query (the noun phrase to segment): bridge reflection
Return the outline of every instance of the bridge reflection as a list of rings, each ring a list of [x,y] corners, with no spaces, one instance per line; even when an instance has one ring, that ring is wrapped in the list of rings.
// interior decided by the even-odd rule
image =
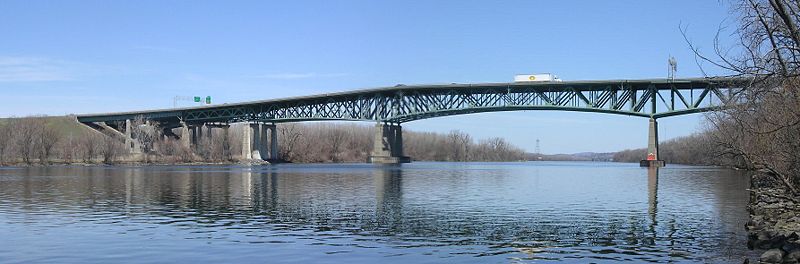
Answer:
[[[509,167],[474,169],[468,166],[443,169],[411,169],[389,166],[311,166],[276,167],[158,167],[136,168],[75,167],[31,168],[14,171],[0,171],[0,201],[0,216],[8,212],[33,216],[44,210],[53,215],[69,215],[79,212],[126,218],[131,222],[207,230],[210,236],[227,237],[225,228],[237,226],[266,232],[260,240],[275,232],[300,232],[296,236],[320,236],[333,233],[341,235],[370,237],[374,242],[400,247],[436,247],[461,246],[484,247],[481,254],[508,254],[509,250],[522,254],[522,259],[541,259],[556,253],[574,256],[601,254],[617,260],[629,258],[644,260],[689,252],[685,258],[690,259],[690,253],[711,244],[717,246],[736,242],[717,239],[715,226],[708,219],[724,218],[733,219],[728,203],[745,197],[729,196],[718,198],[712,195],[728,188],[741,188],[743,182],[730,177],[718,177],[719,184],[686,173],[656,168],[610,170],[619,175],[605,180],[601,169],[595,178],[581,178],[588,186],[621,178],[630,179],[630,186],[642,186],[639,190],[582,189],[583,184],[566,175],[554,176],[549,168],[543,167],[534,170]],[[256,237],[237,237],[237,241],[255,241]],[[554,183],[553,177],[568,177]],[[165,220],[148,222],[154,216]]]

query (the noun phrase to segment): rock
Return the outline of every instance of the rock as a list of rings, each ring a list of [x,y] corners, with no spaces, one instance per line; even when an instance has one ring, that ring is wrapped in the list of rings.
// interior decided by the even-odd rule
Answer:
[[[763,226],[763,217],[759,216],[754,216],[747,222],[745,227],[749,230],[753,230],[762,228]]]
[[[770,230],[763,230],[757,233],[754,246],[761,249],[770,249],[782,246],[783,236],[776,236],[777,232]]]
[[[800,250],[795,250],[793,251],[785,256],[784,255],[783,261],[786,263],[798,263],[796,262],[800,261]]]
[[[780,249],[770,249],[762,254],[760,257],[760,262],[765,263],[779,263],[783,261],[783,251]]]
[[[769,241],[770,246],[771,244],[771,248],[778,248],[783,247],[786,241],[786,237],[784,235],[780,234],[775,236],[773,236]]]
[[[794,241],[800,239],[800,233],[799,235],[796,231],[792,231],[794,232],[790,232],[787,236],[786,234],[787,240],[789,240]]]
[[[759,232],[758,231],[757,238],[759,240],[769,240],[774,236],[776,235],[776,232],[769,230],[763,230]]]
[[[784,243],[781,247],[782,250],[786,252],[793,252],[797,250],[800,250],[800,246],[796,245],[798,244],[790,243]]]

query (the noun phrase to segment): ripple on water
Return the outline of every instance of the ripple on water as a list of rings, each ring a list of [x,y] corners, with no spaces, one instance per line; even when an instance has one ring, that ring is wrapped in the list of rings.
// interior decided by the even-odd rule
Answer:
[[[27,262],[105,263],[110,262],[259,262],[263,260],[343,262],[427,262],[546,262],[553,261],[586,262],[644,261],[739,262],[747,254],[742,223],[746,220],[747,180],[744,175],[717,168],[672,166],[660,170],[656,177],[633,165],[596,163],[479,163],[473,164],[419,163],[395,167],[363,165],[287,165],[256,167],[226,166],[185,167],[168,166],[103,168],[61,167],[0,169],[0,237],[6,238],[0,250],[0,259]]]

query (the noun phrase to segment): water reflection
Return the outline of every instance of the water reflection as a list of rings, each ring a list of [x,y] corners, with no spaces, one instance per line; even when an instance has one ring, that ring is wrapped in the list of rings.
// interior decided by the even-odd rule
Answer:
[[[474,261],[475,256],[488,261],[629,261],[682,261],[721,262],[739,261],[746,249],[740,223],[745,217],[747,178],[732,171],[710,168],[674,166],[658,170],[614,164],[551,163],[469,164],[424,163],[401,167],[357,165],[301,165],[250,167],[223,166],[200,167],[161,166],[151,167],[53,167],[0,170],[0,237],[12,237],[11,245],[0,250],[0,259],[21,258],[22,247],[47,247],[53,250],[35,253],[49,260],[64,260],[62,254],[93,248],[102,254],[88,258],[97,262],[124,261],[151,256],[154,251],[165,251],[166,259],[189,261],[193,256],[208,262],[216,257],[229,261],[232,254],[245,258],[238,262],[254,262],[244,257],[289,257],[295,260],[372,262],[377,256],[388,262],[429,262]],[[54,233],[73,233],[79,243],[50,235]],[[148,250],[119,253],[120,248],[143,246]],[[189,255],[182,247],[206,247]],[[15,233],[19,228],[26,230],[23,236]],[[259,245],[272,244],[267,252]],[[115,259],[103,256],[126,256]]]
[[[655,240],[657,235],[656,228],[658,224],[657,220],[658,204],[658,175],[659,167],[647,167],[647,173],[648,181],[647,179],[648,197],[648,214],[650,218],[649,233],[650,231],[649,243],[655,244]]]

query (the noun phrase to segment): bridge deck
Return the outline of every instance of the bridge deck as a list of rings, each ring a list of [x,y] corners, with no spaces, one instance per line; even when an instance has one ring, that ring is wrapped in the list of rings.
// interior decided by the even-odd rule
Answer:
[[[595,112],[648,117],[662,117],[706,111],[727,103],[734,93],[747,85],[750,80],[743,78],[689,78],[685,79],[600,80],[551,82],[532,82],[420,85],[405,85],[305,96],[193,107],[96,114],[79,115],[78,120],[83,123],[104,122],[118,122],[139,117],[155,121],[167,126],[176,126],[180,121],[193,122],[218,122],[227,123],[245,121],[287,122],[309,120],[350,120],[404,122],[439,116],[496,111],[529,110],[557,110]]]

